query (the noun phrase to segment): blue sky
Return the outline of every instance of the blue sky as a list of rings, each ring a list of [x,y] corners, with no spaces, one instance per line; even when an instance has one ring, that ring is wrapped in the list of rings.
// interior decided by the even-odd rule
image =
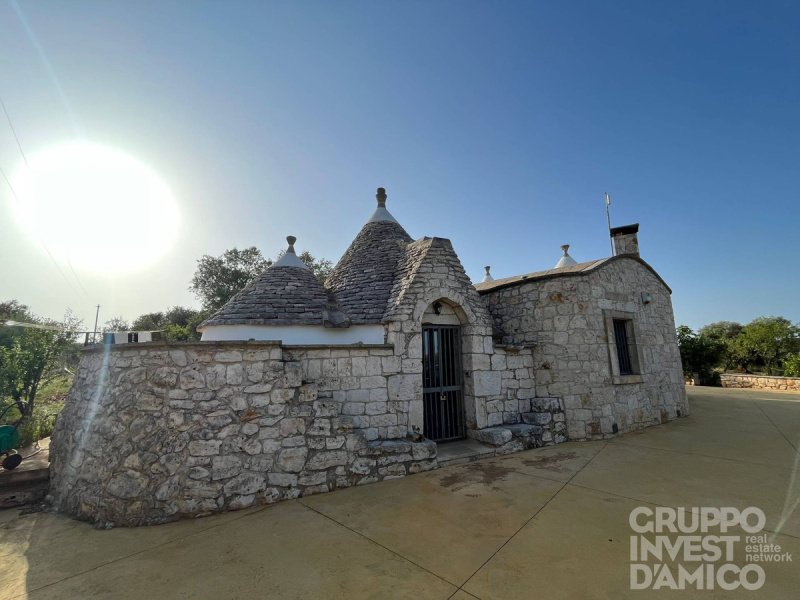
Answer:
[[[182,224],[175,246],[156,265],[134,273],[101,273],[59,267],[13,223],[8,189],[0,186],[0,299],[16,297],[41,314],[56,317],[68,306],[91,323],[96,303],[103,305],[101,320],[197,303],[187,288],[198,257],[254,244],[269,256],[283,248],[286,234],[298,236],[297,248],[336,261],[373,210],[375,187],[387,187],[390,210],[413,236],[450,237],[469,275],[477,281],[487,263],[496,278],[552,267],[566,242],[579,262],[610,254],[602,193],[611,193],[613,225],[639,222],[641,254],[671,285],[677,322],[695,327],[721,319],[746,322],[759,315],[781,315],[800,322],[798,265],[800,117],[800,5],[793,2],[267,2],[33,2],[20,5],[30,36],[12,2],[0,0],[0,92],[27,153],[77,136],[121,149],[156,169],[177,198]],[[10,172],[21,159],[10,131],[0,120],[0,166]],[[147,219],[133,211],[126,219],[108,225],[111,232],[146,226]]]

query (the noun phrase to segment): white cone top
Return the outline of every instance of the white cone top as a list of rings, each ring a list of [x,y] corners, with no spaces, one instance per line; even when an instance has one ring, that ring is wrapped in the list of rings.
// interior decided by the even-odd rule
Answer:
[[[295,254],[294,244],[296,241],[296,237],[292,236],[287,236],[288,247],[286,251],[280,259],[272,265],[272,268],[279,267],[296,267],[308,269],[310,268]]]
[[[566,244],[561,246],[563,254],[560,258],[556,264],[554,268],[559,268],[571,266],[578,264],[568,253],[570,245]]]
[[[377,207],[367,222],[367,223],[378,222],[391,222],[398,223],[397,221],[385,207],[387,198],[386,192],[384,188],[378,188],[377,190],[376,197],[378,205]]]
[[[484,267],[485,271],[485,274],[482,280],[482,283],[494,281],[494,278],[491,276],[490,271],[491,266],[486,266]]]

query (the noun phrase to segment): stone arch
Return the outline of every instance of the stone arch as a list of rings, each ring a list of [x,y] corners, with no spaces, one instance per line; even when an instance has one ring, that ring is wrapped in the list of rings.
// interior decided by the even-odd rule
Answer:
[[[433,289],[427,290],[417,302],[412,313],[412,318],[415,323],[421,323],[425,312],[437,301],[446,303],[456,311],[461,321],[461,325],[471,325],[476,324],[477,317],[462,293],[452,290]]]
[[[421,317],[421,325],[431,324],[452,325],[464,326],[470,324],[470,319],[466,312],[461,306],[446,298],[439,298],[428,305]]]

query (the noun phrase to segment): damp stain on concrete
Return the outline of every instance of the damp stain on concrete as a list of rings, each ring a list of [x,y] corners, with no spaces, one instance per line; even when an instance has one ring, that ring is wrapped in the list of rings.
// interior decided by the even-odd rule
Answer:
[[[522,463],[527,466],[538,468],[554,472],[563,472],[567,469],[560,463],[577,458],[579,456],[574,452],[558,452],[539,456],[532,458],[526,458],[522,459]]]
[[[481,485],[491,487],[495,483],[504,479],[511,473],[515,471],[513,469],[494,463],[480,461],[465,465],[443,476],[439,480],[440,486],[446,488],[457,491],[469,486]]]

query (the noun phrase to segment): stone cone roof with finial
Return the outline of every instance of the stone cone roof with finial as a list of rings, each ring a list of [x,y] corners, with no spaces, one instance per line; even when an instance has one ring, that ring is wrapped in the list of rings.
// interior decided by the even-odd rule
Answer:
[[[279,260],[238,293],[213,316],[200,325],[199,330],[209,326],[230,325],[323,325],[327,327],[347,327],[353,325],[382,323],[401,263],[405,260],[407,248],[412,239],[386,208],[387,195],[384,188],[379,188],[376,195],[378,206],[332,271],[323,286],[296,254],[294,250],[295,237],[288,236],[289,248]]]
[[[347,317],[341,313],[334,299],[308,267],[297,256],[294,249],[296,238],[290,236],[286,238],[289,245],[285,254],[228,301],[225,305],[210,318],[201,324],[199,328],[222,325],[323,325],[336,327],[349,325]]]
[[[378,188],[377,195],[378,207],[327,278],[325,285],[335,296],[342,311],[347,314],[353,324],[377,324],[381,323],[397,274],[398,264],[405,255],[405,248],[413,240],[385,207],[387,196],[384,188]]]
[[[570,247],[569,243],[561,246],[563,254],[557,262],[554,268],[558,269],[559,268],[570,267],[574,266],[578,264],[568,253]]]

